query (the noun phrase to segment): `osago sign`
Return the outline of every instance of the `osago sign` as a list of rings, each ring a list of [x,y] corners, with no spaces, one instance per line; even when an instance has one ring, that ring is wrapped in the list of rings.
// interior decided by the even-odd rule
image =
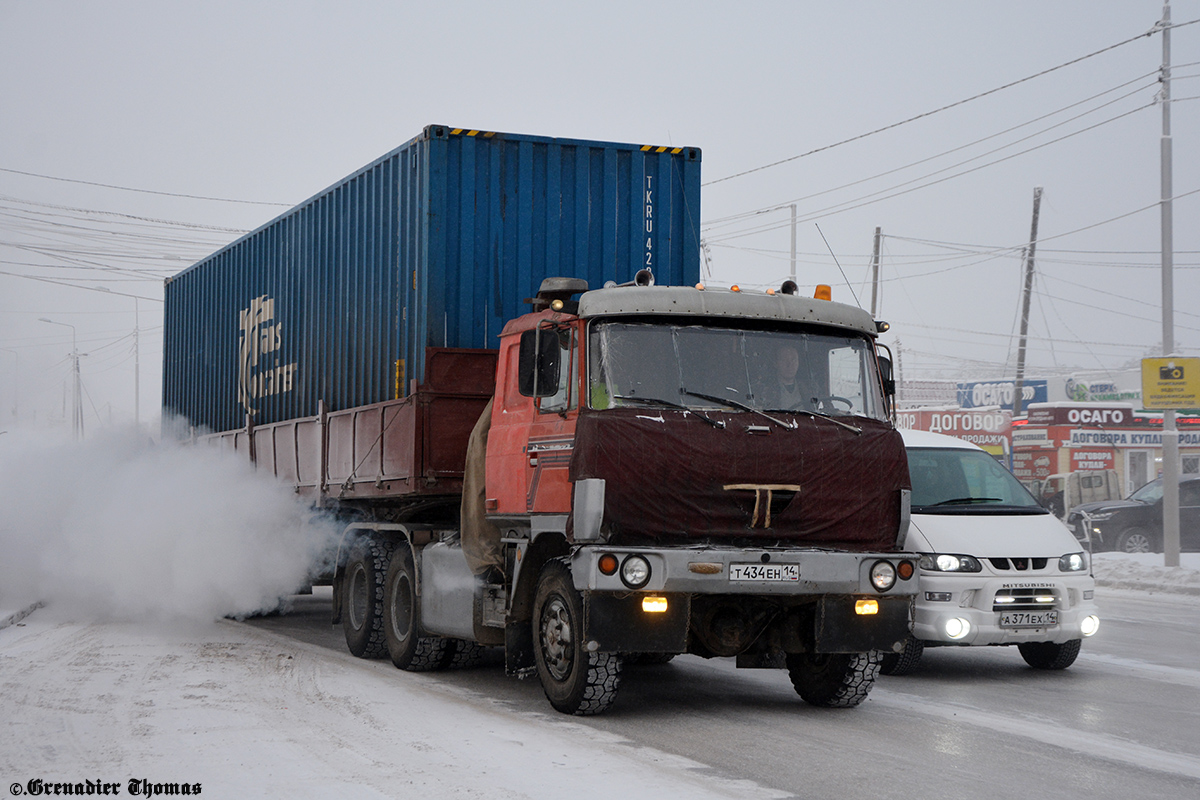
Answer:
[[[1146,358],[1142,360],[1143,406],[1147,409],[1159,410],[1200,408],[1200,358],[1170,357],[1172,358]]]

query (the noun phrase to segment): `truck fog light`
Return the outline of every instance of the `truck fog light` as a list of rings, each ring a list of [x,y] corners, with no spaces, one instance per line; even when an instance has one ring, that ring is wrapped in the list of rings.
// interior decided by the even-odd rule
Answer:
[[[896,571],[894,567],[890,562],[884,561],[877,561],[872,567],[870,571],[870,579],[872,584],[877,591],[884,592],[892,588],[896,581]]]
[[[666,597],[658,596],[645,596],[642,600],[642,610],[647,613],[665,613],[668,609],[668,601]]]
[[[1081,622],[1081,632],[1083,636],[1088,637],[1092,636],[1097,632],[1100,622],[1097,616],[1093,615],[1087,615]]]
[[[943,626],[945,633],[948,638],[955,640],[961,639],[969,634],[971,627],[969,621],[962,618],[953,618],[946,621]]]
[[[642,555],[630,555],[625,560],[620,569],[621,578],[625,585],[634,589],[643,587],[650,581],[651,569],[648,561]]]
[[[858,615],[874,615],[878,613],[879,609],[879,604],[877,600],[871,599],[858,599],[855,604],[855,613]]]

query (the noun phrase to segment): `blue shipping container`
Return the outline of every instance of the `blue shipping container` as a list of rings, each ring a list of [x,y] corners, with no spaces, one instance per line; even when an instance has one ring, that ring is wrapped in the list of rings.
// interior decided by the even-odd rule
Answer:
[[[628,282],[640,268],[651,267],[658,283],[689,285],[699,281],[700,149],[573,140],[429,126],[416,138],[165,282],[163,408],[213,432],[266,423],[316,415],[321,399],[334,411],[407,395],[411,380],[423,380],[425,347],[493,348],[505,322],[523,313],[544,277],[582,277],[594,288],[609,280]]]

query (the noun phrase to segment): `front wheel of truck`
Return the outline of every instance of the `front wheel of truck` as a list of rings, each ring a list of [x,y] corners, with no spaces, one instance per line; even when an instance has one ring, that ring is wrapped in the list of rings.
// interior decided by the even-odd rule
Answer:
[[[589,652],[583,640],[583,599],[573,585],[569,568],[560,561],[551,561],[545,567],[538,581],[533,613],[535,656],[539,678],[550,704],[560,712],[577,715],[594,715],[605,711],[613,704],[620,681],[621,661],[617,654]]]
[[[414,563],[411,552],[405,544],[392,558],[386,581],[383,609],[383,627],[387,652],[396,667],[407,671],[432,671],[445,667],[454,655],[453,643],[443,638],[420,636],[418,632],[420,616]]]
[[[393,551],[393,543],[383,540],[364,538],[353,546],[341,581],[342,595],[342,617],[344,632],[348,648],[353,655],[364,658],[380,658],[387,654],[382,617],[385,579]]]
[[[867,653],[804,653],[787,655],[786,662],[790,678],[797,693],[809,704],[824,707],[853,707],[859,705],[867,696],[879,672],[880,656],[875,651]]]

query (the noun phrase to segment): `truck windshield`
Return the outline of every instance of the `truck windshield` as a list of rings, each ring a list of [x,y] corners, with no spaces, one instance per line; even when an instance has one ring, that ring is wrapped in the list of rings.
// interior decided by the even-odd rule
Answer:
[[[603,321],[592,324],[589,341],[590,406],[595,409],[658,404],[710,410],[746,407],[757,411],[792,412],[885,419],[872,343],[867,337],[802,331],[757,330],[710,326]]]
[[[978,513],[983,510],[1001,510],[1022,513],[1047,513],[1013,475],[985,451],[961,448],[908,448],[909,470],[912,488],[911,503],[913,513]]]

